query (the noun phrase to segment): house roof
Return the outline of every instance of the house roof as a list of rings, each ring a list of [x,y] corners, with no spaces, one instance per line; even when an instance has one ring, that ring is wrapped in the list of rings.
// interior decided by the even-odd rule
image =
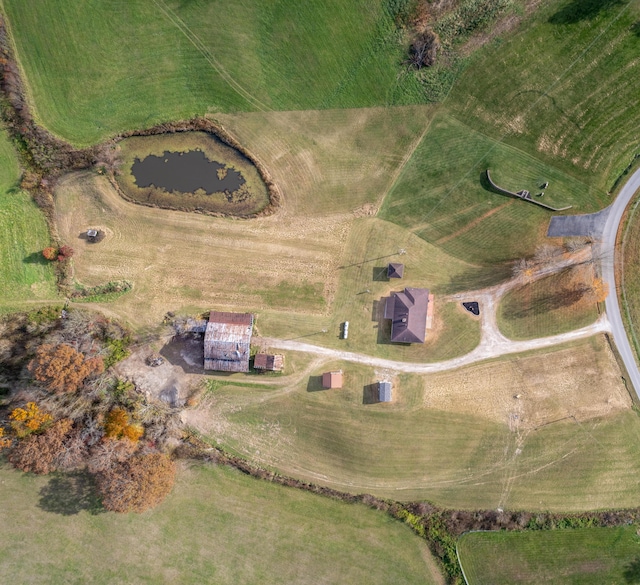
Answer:
[[[343,382],[343,372],[340,370],[336,371],[328,372],[323,373],[322,378],[322,384],[323,388],[329,389],[338,388],[342,388]]]
[[[424,343],[426,335],[427,313],[429,301],[429,289],[407,287],[401,292],[394,292],[386,299],[384,317],[392,320],[391,341],[401,343]]]
[[[378,381],[379,401],[382,402],[390,402],[392,395],[392,386],[390,382],[386,381]]]
[[[387,276],[389,278],[402,278],[404,270],[404,265],[400,263],[388,263]]]
[[[273,371],[280,370],[283,368],[284,359],[282,355],[274,355],[262,353],[257,353],[254,358],[254,368],[258,369],[275,370]]]

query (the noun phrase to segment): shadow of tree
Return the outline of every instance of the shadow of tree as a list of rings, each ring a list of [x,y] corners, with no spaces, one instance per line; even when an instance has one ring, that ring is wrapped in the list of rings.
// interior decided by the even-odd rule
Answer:
[[[576,23],[585,20],[591,20],[596,17],[602,12],[616,6],[624,4],[624,0],[573,0],[555,13],[549,19],[549,23],[559,25]]]
[[[624,570],[623,575],[626,583],[633,584],[640,583],[640,557],[637,557],[627,565]]]
[[[630,29],[633,34],[638,37],[640,37],[640,21],[637,21],[631,25]]]
[[[44,258],[41,252],[34,252],[23,258],[23,263],[27,264],[31,264],[46,265],[51,263],[50,261]]]
[[[42,487],[39,493],[40,497],[38,505],[44,511],[68,516],[77,514],[84,510],[93,515],[97,515],[106,511],[103,507],[99,497],[94,479],[90,474],[84,471],[79,471],[67,474],[54,474],[46,485]]]
[[[566,288],[560,290],[551,292],[546,292],[531,299],[523,304],[517,302],[512,305],[506,304],[504,312],[505,317],[513,319],[522,319],[531,316],[535,316],[565,307],[570,306],[578,302],[590,291],[589,287]]]

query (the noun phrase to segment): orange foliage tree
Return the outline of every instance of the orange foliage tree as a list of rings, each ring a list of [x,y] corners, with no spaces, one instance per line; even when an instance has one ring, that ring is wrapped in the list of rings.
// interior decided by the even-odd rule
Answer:
[[[52,261],[58,258],[58,252],[57,248],[51,247],[47,247],[42,250],[43,257],[48,260]]]
[[[139,424],[130,422],[130,417],[126,410],[116,407],[108,414],[105,426],[105,434],[107,438],[120,439],[128,439],[134,443],[143,435],[144,431],[143,427]]]
[[[48,474],[57,468],[56,461],[63,453],[65,449],[65,440],[71,431],[73,423],[70,419],[62,419],[55,422],[42,434],[33,434],[19,441],[10,452],[8,458],[14,467],[26,472],[32,472],[38,474]]]
[[[117,512],[142,512],[159,504],[170,492],[173,486],[175,478],[175,463],[166,455],[159,453],[150,453],[142,455],[137,455],[102,472],[97,475],[98,488],[101,494],[104,507],[109,510]]]
[[[608,296],[609,290],[608,284],[600,278],[595,278],[592,284],[591,290],[596,302],[603,302],[606,298]]]
[[[104,364],[101,357],[87,358],[67,344],[54,345],[50,344],[43,344],[37,349],[35,357],[30,363],[28,367],[36,380],[43,383],[47,389],[55,393],[72,392],[77,391],[88,377],[104,372]]]
[[[29,402],[22,408],[17,408],[12,411],[10,415],[12,429],[18,438],[24,437],[41,430],[47,426],[53,419],[51,415],[40,410],[35,402]]]
[[[4,427],[0,427],[0,451],[1,451],[5,448],[9,447],[11,443],[11,441],[6,435]]]

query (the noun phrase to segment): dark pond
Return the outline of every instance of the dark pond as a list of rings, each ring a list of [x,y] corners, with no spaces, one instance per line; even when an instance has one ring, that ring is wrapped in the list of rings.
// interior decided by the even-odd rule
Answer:
[[[183,153],[165,151],[162,156],[150,155],[141,160],[137,157],[132,166],[132,172],[135,178],[135,182],[138,187],[148,187],[153,186],[169,191],[176,191],[186,193],[192,193],[202,188],[207,194],[226,191],[234,192],[246,182],[241,173],[232,169],[228,169],[223,179],[219,179],[217,171],[226,165],[208,159],[203,151],[195,150]]]

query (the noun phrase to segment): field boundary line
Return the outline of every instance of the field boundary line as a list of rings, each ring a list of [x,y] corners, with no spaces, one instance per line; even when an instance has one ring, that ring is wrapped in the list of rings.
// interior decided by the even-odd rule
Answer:
[[[265,112],[271,109],[265,104],[246,90],[236,81],[233,78],[215,58],[201,40],[179,16],[161,0],[152,0],[164,16],[181,32],[212,67],[234,91],[259,110]]]
[[[426,126],[420,135],[409,148],[402,159],[400,164],[392,175],[388,186],[382,194],[377,203],[378,211],[382,206],[386,198],[393,190],[406,166],[413,156],[415,152],[422,142],[432,123],[435,117],[435,113],[427,122]]]

